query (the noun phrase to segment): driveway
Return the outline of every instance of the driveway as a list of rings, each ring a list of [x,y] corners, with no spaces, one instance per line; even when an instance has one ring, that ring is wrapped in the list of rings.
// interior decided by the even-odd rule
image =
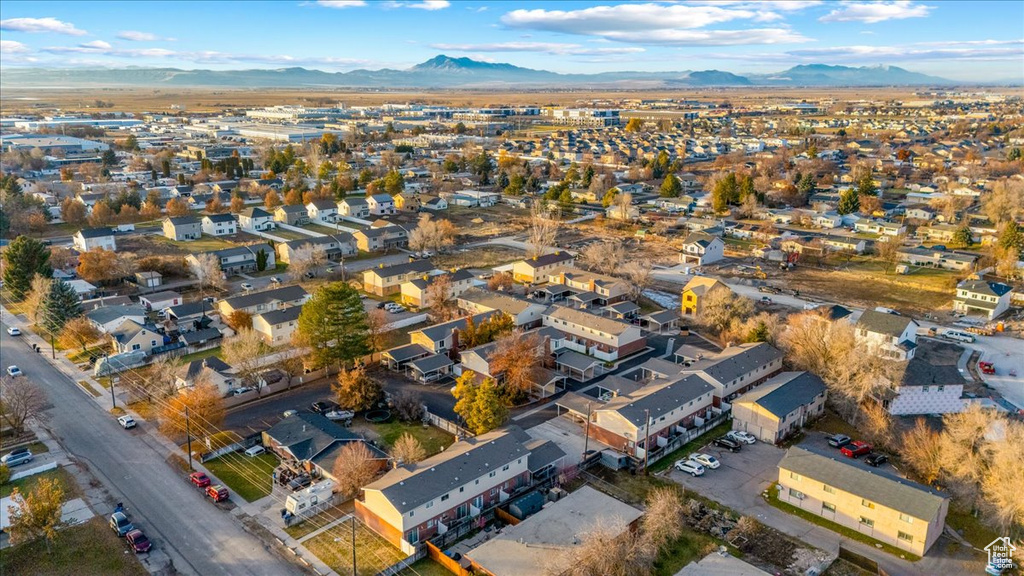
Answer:
[[[707,470],[703,476],[694,477],[671,468],[668,477],[689,489],[741,511],[763,504],[760,494],[778,477],[777,465],[781,460],[785,451],[768,444],[759,442],[752,445],[744,445],[740,452],[733,453],[710,444],[700,449],[699,452],[710,454],[720,461],[721,465],[717,470]],[[709,444],[714,438],[707,437]]]
[[[993,375],[981,375],[986,384],[998,391],[1005,399],[1019,408],[1024,410],[1024,351],[1024,342],[1019,339],[1004,335],[996,336],[979,336],[974,344],[969,344],[965,346],[978,350],[981,354],[980,360],[994,363],[997,373]],[[1018,376],[1009,376],[1009,370],[1015,370]]]

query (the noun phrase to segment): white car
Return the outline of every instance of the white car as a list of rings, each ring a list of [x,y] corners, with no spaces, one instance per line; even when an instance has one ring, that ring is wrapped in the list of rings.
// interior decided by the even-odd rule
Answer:
[[[265,453],[265,448],[260,445],[256,445],[249,448],[244,452],[246,456],[250,457],[254,457],[259,455]]]
[[[131,415],[126,415],[118,418],[118,423],[125,429],[129,429],[137,427],[137,423]]]
[[[19,369],[16,365],[12,365],[7,367],[6,371],[9,376],[14,377],[21,376],[24,374],[20,368]]]
[[[253,285],[251,283],[245,282],[240,285],[241,289],[246,291],[250,291],[253,289]]]
[[[12,326],[7,329],[7,333],[12,336],[17,336],[21,335],[21,330],[17,327]]]
[[[738,442],[748,444],[756,444],[756,437],[749,433],[744,431],[738,431],[734,430],[727,433],[726,436]]]
[[[679,460],[674,464],[675,469],[685,473],[687,473],[694,477],[703,475],[705,471],[704,467],[700,464],[691,460]]]
[[[688,460],[696,462],[709,469],[716,469],[720,467],[720,462],[714,457],[710,455],[701,453],[693,453],[688,456]]]

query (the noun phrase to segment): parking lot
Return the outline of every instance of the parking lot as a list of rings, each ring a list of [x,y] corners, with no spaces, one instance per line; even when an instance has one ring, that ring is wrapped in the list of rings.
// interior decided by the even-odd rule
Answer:
[[[744,445],[739,452],[733,453],[710,444],[715,438],[707,437],[708,444],[697,451],[715,457],[721,464],[720,468],[713,470],[708,469],[703,476],[694,477],[671,468],[665,473],[668,477],[687,488],[707,497],[721,502],[737,510],[742,510],[755,506],[761,502],[760,493],[778,478],[777,466],[784,454],[784,450],[761,442],[751,445]]]

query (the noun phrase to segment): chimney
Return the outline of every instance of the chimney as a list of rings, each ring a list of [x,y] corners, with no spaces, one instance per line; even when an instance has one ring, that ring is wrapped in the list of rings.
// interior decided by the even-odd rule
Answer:
[[[665,357],[668,357],[672,355],[672,352],[674,348],[675,338],[670,338],[667,343],[666,348]]]
[[[460,332],[458,328],[453,328],[452,333],[451,340],[452,338],[452,344],[451,349],[456,352],[459,348],[459,334]]]

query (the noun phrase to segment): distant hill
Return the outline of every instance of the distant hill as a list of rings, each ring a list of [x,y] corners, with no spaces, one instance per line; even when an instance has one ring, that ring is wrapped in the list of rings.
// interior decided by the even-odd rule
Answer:
[[[359,69],[348,72],[328,72],[298,67],[275,69],[227,70],[186,70],[171,68],[80,68],[66,69],[6,68],[0,71],[0,82],[11,87],[65,87],[88,86],[269,87],[436,88],[593,87],[653,89],[657,88],[735,86],[882,86],[951,85],[957,82],[892,66],[850,67],[819,64],[801,65],[774,74],[740,75],[718,70],[663,72],[622,71],[593,74],[564,74],[521,67],[505,63],[494,63],[440,55],[405,70],[386,69],[372,70]]]

